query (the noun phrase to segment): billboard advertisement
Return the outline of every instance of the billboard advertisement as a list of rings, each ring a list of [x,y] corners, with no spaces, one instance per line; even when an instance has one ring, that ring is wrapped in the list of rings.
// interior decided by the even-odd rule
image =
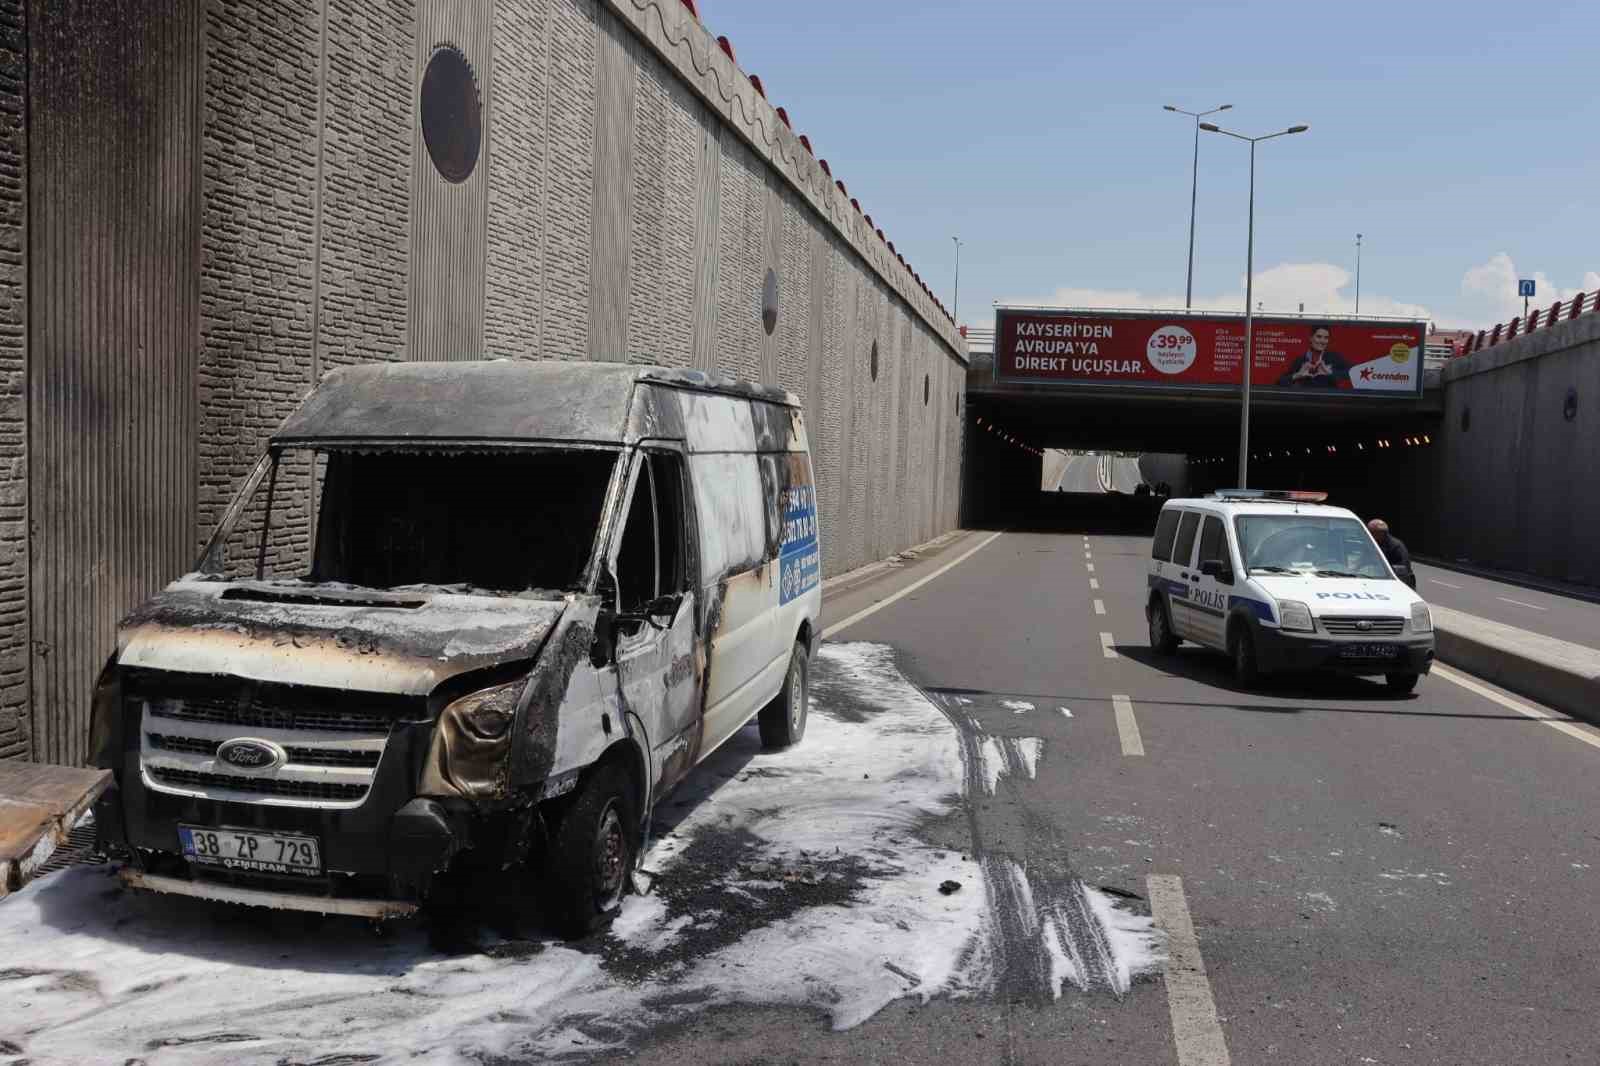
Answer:
[[[1182,312],[1111,312],[999,308],[994,339],[996,380],[1013,383],[1058,383],[1226,390],[1239,388],[1245,340],[1244,315],[1189,314]],[[1367,395],[1418,396],[1422,391],[1425,323],[1417,322],[1264,316],[1253,319],[1252,387],[1332,393],[1343,391]]]

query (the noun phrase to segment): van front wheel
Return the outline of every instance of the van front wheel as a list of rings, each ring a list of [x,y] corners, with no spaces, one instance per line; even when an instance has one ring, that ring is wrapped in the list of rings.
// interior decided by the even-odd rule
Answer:
[[[798,743],[804,735],[808,713],[809,689],[809,659],[805,643],[797,642],[793,647],[788,671],[782,690],[759,714],[759,727],[763,746],[767,748],[782,748]]]
[[[586,935],[615,913],[630,883],[637,856],[638,822],[630,780],[621,765],[604,765],[590,775],[577,796],[561,817],[552,842],[547,886],[557,922],[564,934],[575,937]]]

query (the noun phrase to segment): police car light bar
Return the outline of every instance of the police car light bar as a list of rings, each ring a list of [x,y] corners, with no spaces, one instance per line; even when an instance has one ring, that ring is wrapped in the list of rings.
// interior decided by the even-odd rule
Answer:
[[[1225,499],[1256,500],[1280,500],[1305,503],[1321,503],[1327,501],[1328,493],[1319,491],[1283,490],[1218,489],[1213,493],[1214,497]]]

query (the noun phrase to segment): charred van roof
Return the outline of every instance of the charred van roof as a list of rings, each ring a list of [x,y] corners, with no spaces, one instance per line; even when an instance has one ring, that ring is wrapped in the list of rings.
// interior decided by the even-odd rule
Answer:
[[[739,396],[794,407],[800,402],[786,391],[700,371],[611,363],[564,361],[489,360],[473,361],[373,363],[330,371],[272,437],[273,444],[336,440],[549,440],[606,443],[624,442],[635,383],[645,382],[666,387]]]

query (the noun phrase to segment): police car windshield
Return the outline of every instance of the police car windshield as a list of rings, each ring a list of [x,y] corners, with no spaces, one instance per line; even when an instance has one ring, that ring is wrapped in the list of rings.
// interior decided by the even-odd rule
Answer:
[[[1389,579],[1391,574],[1361,524],[1353,518],[1291,514],[1241,515],[1235,518],[1235,529],[1247,571],[1306,574],[1332,579],[1350,578]]]

